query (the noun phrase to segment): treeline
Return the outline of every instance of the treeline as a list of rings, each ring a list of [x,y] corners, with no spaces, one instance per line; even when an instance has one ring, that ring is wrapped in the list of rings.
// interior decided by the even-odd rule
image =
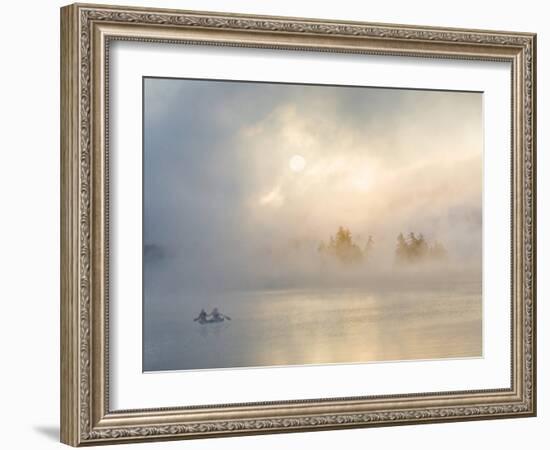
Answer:
[[[436,240],[435,242],[431,243],[427,242],[422,233],[417,235],[412,232],[408,234],[406,239],[402,233],[400,233],[397,238],[397,243],[395,253],[396,260],[400,263],[413,263],[426,261],[430,260],[435,261],[441,261],[447,259],[447,251],[443,245]]]
[[[369,236],[366,245],[362,248],[357,244],[353,240],[350,230],[340,226],[335,235],[330,237],[328,243],[321,242],[321,243],[318,249],[320,253],[334,257],[344,263],[357,263],[369,256],[374,246],[374,242],[371,235]]]
[[[424,237],[422,233],[417,234],[411,232],[405,237],[401,232],[397,237],[395,252],[394,256],[397,263],[402,264],[410,264],[431,261],[442,261],[447,259],[447,251],[443,245],[436,240],[432,243],[428,242]],[[350,230],[344,227],[340,226],[335,234],[329,238],[328,242],[321,242],[318,248],[319,253],[332,257],[346,264],[351,264],[363,261],[372,257],[375,245],[373,237],[370,234],[365,245],[361,246],[353,240],[352,234]]]

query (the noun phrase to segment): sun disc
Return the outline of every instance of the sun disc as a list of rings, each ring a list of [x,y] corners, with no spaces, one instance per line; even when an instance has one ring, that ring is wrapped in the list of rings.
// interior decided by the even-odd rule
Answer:
[[[304,169],[306,165],[306,161],[304,157],[300,155],[297,154],[292,156],[289,162],[289,166],[292,171],[296,172],[300,172]]]

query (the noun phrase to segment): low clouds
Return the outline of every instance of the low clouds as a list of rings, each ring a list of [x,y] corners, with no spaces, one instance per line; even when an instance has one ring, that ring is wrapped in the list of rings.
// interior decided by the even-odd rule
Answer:
[[[292,270],[292,258],[281,257],[280,249],[297,242],[307,246],[326,239],[341,224],[359,236],[373,235],[386,254],[392,254],[397,232],[417,231],[446,243],[450,253],[465,264],[480,264],[481,250],[482,137],[482,94],[426,91],[165,79],[145,79],[144,124],[144,240],[146,244],[169,249],[179,263],[165,266],[175,280],[202,280],[201,274],[208,273],[207,282],[214,278],[222,285],[269,272],[269,255],[277,254],[276,271]],[[305,166],[299,171],[292,170],[289,163],[295,154],[305,158]],[[160,264],[157,260],[146,261],[145,270],[153,271]]]

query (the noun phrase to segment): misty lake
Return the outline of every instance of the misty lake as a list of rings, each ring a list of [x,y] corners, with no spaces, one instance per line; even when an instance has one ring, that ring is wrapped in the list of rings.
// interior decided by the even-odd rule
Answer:
[[[482,308],[480,283],[462,283],[449,289],[449,285],[425,287],[421,285],[370,290],[366,288],[265,290],[242,292],[169,294],[160,299],[150,299],[144,306],[144,371],[320,364],[468,357],[482,356]],[[232,320],[219,323],[201,324],[193,321],[202,307],[209,312],[215,306]]]
[[[143,369],[147,371],[211,369],[474,357],[482,356],[483,111],[483,94],[476,92],[245,81],[143,77]],[[194,320],[203,309],[209,313],[215,308],[233,320],[202,325]]]

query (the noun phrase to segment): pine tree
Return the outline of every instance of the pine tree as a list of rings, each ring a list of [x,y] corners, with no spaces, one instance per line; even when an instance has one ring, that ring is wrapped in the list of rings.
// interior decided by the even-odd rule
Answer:
[[[401,232],[397,237],[396,255],[396,259],[400,262],[404,262],[408,261],[409,257],[409,251],[408,244]]]
[[[364,256],[368,258],[370,255],[373,249],[374,245],[374,241],[371,234],[370,236],[369,234],[364,250]]]

